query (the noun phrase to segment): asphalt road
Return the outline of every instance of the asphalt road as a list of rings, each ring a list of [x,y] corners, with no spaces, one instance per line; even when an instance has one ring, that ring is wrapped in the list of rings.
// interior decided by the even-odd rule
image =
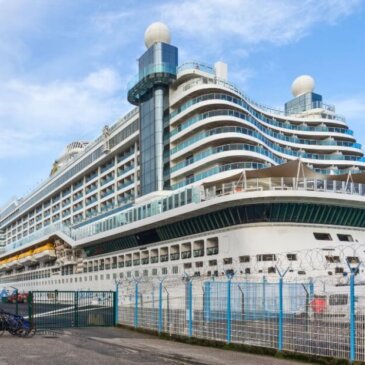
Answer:
[[[170,341],[161,340],[156,337],[138,333],[125,329],[100,327],[98,328],[74,329],[56,333],[56,337],[49,337],[53,334],[38,334],[31,338],[17,338],[6,334],[0,337],[0,365],[17,365],[22,364],[49,365],[84,365],[111,365],[115,364],[126,365],[138,364],[145,365],[228,365],[298,365],[302,363],[292,361],[280,360],[269,357],[248,354],[205,347],[196,346]]]

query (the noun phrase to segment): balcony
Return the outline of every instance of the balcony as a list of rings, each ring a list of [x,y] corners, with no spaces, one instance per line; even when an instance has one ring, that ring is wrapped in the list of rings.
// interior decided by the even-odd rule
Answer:
[[[170,254],[170,259],[171,261],[178,260],[180,258],[180,254],[178,253],[174,253]]]
[[[133,260],[133,265],[136,266],[140,265],[140,259],[137,259]]]
[[[217,255],[219,251],[218,248],[219,247],[208,247],[207,250],[207,255]]]
[[[191,252],[190,250],[188,251],[182,251],[181,254],[181,258],[184,259],[191,258]]]
[[[118,265],[119,268],[124,268],[124,262],[119,262]]]
[[[159,260],[158,256],[153,256],[155,257],[151,257],[151,263],[158,263],[159,261]]]
[[[197,249],[193,251],[193,253],[194,257],[200,257],[204,256],[204,250],[202,249]]]
[[[142,265],[145,265],[149,263],[149,259],[147,258],[142,258],[141,263],[142,261]]]
[[[125,262],[125,266],[127,267],[131,267],[132,265],[132,260],[128,260]]]
[[[165,255],[161,255],[160,258],[160,262],[167,262],[168,260],[168,255],[167,254]]]

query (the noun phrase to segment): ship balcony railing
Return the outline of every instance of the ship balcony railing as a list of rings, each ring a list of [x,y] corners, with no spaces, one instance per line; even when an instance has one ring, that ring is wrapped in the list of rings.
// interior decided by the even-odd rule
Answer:
[[[86,194],[88,194],[96,190],[98,187],[96,184],[95,186],[93,186],[89,188],[86,189]]]
[[[180,254],[178,253],[174,253],[170,254],[170,259],[171,261],[178,260],[180,258]]]
[[[106,264],[105,266],[105,270],[110,270],[111,266],[110,264]]]
[[[117,267],[117,263],[113,263],[112,265],[112,269],[116,269]]]
[[[127,267],[131,267],[132,265],[132,260],[128,260],[125,262],[125,266]]]
[[[119,163],[125,160],[134,154],[134,151],[130,151],[132,152],[129,152],[118,157],[117,159],[117,163]]]
[[[93,272],[93,268],[91,267],[89,267],[88,270],[88,272]]]
[[[205,250],[207,250],[207,255],[217,255],[218,253],[218,247],[209,247]]]
[[[94,172],[94,173],[90,175],[87,177],[86,177],[85,181],[88,182],[92,180],[98,176],[98,172]]]
[[[99,271],[99,270],[98,266],[94,266],[94,271]]]
[[[79,205],[79,206],[73,208],[73,212],[76,212],[82,209],[83,207],[83,205]]]
[[[83,193],[78,193],[80,194],[75,194],[73,198],[74,202],[75,201],[83,197]]]
[[[99,269],[100,271],[104,270],[105,266],[103,265],[99,265]]]
[[[165,255],[160,255],[160,262],[167,262],[168,260],[169,259],[167,254]]]
[[[81,181],[77,183],[73,186],[73,189],[74,191],[81,187],[83,185],[83,181]]]
[[[119,262],[118,264],[118,268],[124,268],[124,262]]]
[[[114,189],[112,189],[101,193],[100,196],[102,198],[104,198],[114,193]]]
[[[109,176],[109,177],[101,179],[100,182],[100,186],[102,186],[108,183],[109,183],[109,182],[114,180],[114,176]]]
[[[204,256],[204,249],[195,249],[193,252],[193,256],[196,257],[200,257]]]
[[[120,190],[133,184],[135,182],[132,180],[121,184],[118,184],[118,190]]]
[[[140,259],[135,259],[137,260],[133,260],[133,265],[136,266],[140,265]]]
[[[159,261],[159,257],[158,256],[154,256],[150,258],[152,265],[154,263],[158,263]]]
[[[184,259],[191,258],[191,251],[182,251],[181,254],[181,258]]]
[[[149,258],[142,258],[141,263],[142,261],[142,265],[150,264],[149,263]]]
[[[91,199],[86,200],[86,206],[91,204],[97,201],[97,198],[96,197]]]
[[[100,172],[103,173],[115,166],[114,160],[113,162],[106,165],[102,167],[101,166]]]
[[[118,177],[134,169],[134,165],[130,166],[126,168],[122,168],[118,169],[117,177],[118,175]]]

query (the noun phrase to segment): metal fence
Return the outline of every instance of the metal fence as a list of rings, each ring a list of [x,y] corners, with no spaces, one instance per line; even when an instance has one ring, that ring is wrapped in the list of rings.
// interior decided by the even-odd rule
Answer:
[[[365,361],[365,284],[356,283],[356,269],[350,274],[347,283],[340,285],[328,280],[286,281],[285,272],[276,271],[279,275],[256,278],[238,275],[215,278],[199,277],[175,277],[132,279],[120,281],[117,285],[119,291],[117,321],[121,324],[165,333],[240,344],[250,345],[330,357]]]
[[[115,325],[116,317],[116,292],[106,291],[59,291],[38,291],[30,292],[28,300],[29,318],[37,329],[50,329],[79,327],[102,326],[111,326]]]

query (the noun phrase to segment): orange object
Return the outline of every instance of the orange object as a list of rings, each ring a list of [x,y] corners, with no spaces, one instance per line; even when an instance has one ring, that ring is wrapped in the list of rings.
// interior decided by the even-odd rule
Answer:
[[[314,298],[311,302],[311,307],[314,313],[321,314],[326,311],[326,299],[324,298]]]

